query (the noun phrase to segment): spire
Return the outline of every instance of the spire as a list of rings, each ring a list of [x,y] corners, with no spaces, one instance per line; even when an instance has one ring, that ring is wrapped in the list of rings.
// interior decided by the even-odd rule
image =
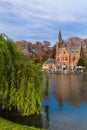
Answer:
[[[58,37],[59,43],[62,43],[62,37],[60,29],[59,32]]]

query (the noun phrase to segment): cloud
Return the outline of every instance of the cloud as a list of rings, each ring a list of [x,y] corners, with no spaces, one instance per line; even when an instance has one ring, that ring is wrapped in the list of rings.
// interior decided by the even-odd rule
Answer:
[[[34,42],[37,40],[48,40],[52,42],[56,40],[57,39],[57,35],[59,30],[59,26],[61,26],[61,29],[65,38],[69,36],[76,35],[78,34],[80,36],[86,36],[87,30],[86,32],[87,24],[87,0],[83,0],[82,2],[79,2],[79,0],[63,0],[59,1],[57,0],[53,1],[49,0],[27,0],[29,1],[21,0],[0,0],[0,32],[3,32],[13,38],[13,40],[23,40],[21,39],[29,40]]]

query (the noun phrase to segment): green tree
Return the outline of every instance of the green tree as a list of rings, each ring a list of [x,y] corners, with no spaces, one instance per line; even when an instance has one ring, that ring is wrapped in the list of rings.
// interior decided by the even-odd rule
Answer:
[[[42,82],[41,75],[41,69],[39,65],[38,64],[36,65],[26,56],[21,52],[18,49],[15,43],[5,35],[2,35],[1,33],[0,38],[0,100],[2,107],[2,109],[6,109],[10,110],[14,109],[20,111],[23,116],[27,115],[25,116],[37,113],[35,114],[41,114],[42,110],[41,108],[42,96],[42,91],[41,86]]]
[[[85,66],[85,62],[83,58],[80,58],[77,64],[77,66]]]

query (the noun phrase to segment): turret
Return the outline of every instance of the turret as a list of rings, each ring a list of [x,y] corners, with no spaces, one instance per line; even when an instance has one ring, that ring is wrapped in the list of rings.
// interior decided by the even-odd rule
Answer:
[[[59,48],[63,47],[63,42],[61,32],[59,29],[58,37],[58,41],[56,43],[56,55],[57,53]]]
[[[63,42],[61,32],[59,29],[58,40],[58,46],[59,48],[63,47]]]
[[[62,43],[62,37],[60,29],[59,31],[58,38],[58,42],[61,43]]]

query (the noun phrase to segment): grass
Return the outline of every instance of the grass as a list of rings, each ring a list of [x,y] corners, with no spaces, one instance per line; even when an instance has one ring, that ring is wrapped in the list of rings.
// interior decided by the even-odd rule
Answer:
[[[22,125],[14,123],[10,121],[6,120],[2,118],[0,118],[0,130],[40,130],[40,129],[32,127]]]

